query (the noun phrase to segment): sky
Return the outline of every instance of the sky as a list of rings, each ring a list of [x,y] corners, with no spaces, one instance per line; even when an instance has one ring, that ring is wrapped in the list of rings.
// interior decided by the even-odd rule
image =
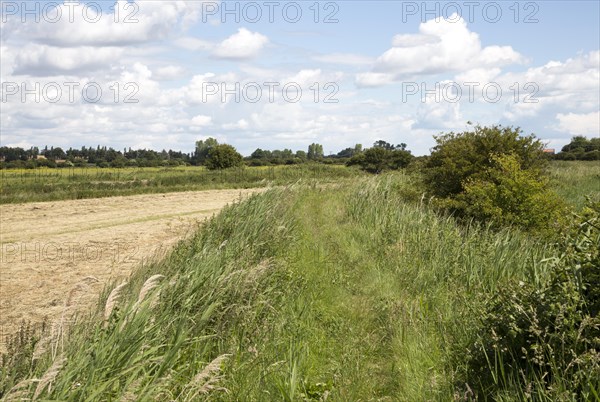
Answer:
[[[542,139],[547,147],[560,149],[575,135],[594,137],[600,134],[600,6],[598,1],[467,1],[463,2],[383,1],[125,1],[0,1],[0,81],[0,146],[96,147],[170,149],[191,152],[196,141],[210,137],[235,146],[245,156],[258,148],[304,150],[313,142],[323,144],[326,155],[360,143],[366,148],[378,140],[406,144],[415,155],[428,154],[438,133],[467,130],[473,124],[515,126]]]

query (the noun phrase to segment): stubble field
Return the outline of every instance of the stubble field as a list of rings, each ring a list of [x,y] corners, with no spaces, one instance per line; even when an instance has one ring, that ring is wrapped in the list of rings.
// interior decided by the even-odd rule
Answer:
[[[51,321],[60,316],[66,303],[82,306],[89,305],[109,280],[125,279],[137,265],[160,256],[171,249],[175,243],[194,231],[195,227],[206,218],[214,214],[227,204],[260,190],[213,190],[193,192],[142,195],[108,198],[1,205],[0,210],[2,230],[0,236],[2,269],[0,273],[0,329],[2,333],[0,346],[2,350],[7,335],[15,332],[23,322],[39,323],[45,320]]]

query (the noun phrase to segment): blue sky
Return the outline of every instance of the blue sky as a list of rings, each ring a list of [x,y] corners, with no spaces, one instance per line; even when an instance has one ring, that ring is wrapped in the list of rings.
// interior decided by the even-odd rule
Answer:
[[[527,133],[534,133],[551,147],[560,148],[574,135],[598,136],[600,131],[600,10],[598,1],[418,2],[382,1],[265,2],[153,1],[129,3],[99,1],[56,6],[51,2],[29,2],[28,7],[39,10],[39,21],[22,9],[22,2],[2,1],[1,76],[2,86],[0,144],[25,147],[51,145],[66,147],[95,146],[167,148],[191,151],[196,140],[211,136],[234,145],[245,155],[258,147],[304,149],[312,142],[322,143],[327,154],[360,143],[367,147],[380,138],[393,143],[405,142],[415,154],[427,154],[437,133],[466,129],[466,122],[520,126]],[[230,13],[221,21],[221,11],[238,7],[240,22]],[[263,14],[259,22],[251,21],[258,9]],[[94,97],[96,86],[102,89],[102,96]],[[274,10],[274,22],[268,21],[269,10]],[[295,10],[303,12],[294,24]],[[232,92],[223,99],[223,89]],[[129,14],[135,21],[124,21]],[[329,14],[331,23],[323,22]]]

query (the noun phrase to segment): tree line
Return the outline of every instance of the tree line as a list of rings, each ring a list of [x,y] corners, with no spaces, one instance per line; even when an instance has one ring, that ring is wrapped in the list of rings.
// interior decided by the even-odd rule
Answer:
[[[128,148],[120,150],[105,146],[89,147],[83,146],[79,149],[70,148],[64,151],[61,147],[33,147],[26,149],[19,147],[0,147],[0,168],[73,167],[85,167],[89,166],[122,168],[127,167],[192,166],[205,166],[211,169],[221,169],[245,165],[250,166],[267,166],[315,163],[365,165],[366,170],[377,172],[394,166],[394,163],[373,163],[373,155],[360,144],[342,150],[336,154],[325,155],[322,144],[312,143],[304,150],[293,151],[289,149],[277,150],[265,150],[258,148],[245,158],[231,145],[219,143],[215,138],[210,137],[196,142],[194,151],[190,153],[170,150],[157,151],[145,149],[135,149]],[[394,146],[380,139],[372,147],[379,149],[373,153],[383,155],[385,160],[397,150],[409,155],[405,144]]]
[[[325,155],[321,144],[315,143],[310,144],[306,151],[286,149],[265,150],[258,148],[245,158],[239,154],[235,148],[227,144],[221,144],[214,138],[196,141],[194,152],[188,153],[171,150],[154,151],[156,150],[126,148],[121,151],[107,146],[72,148],[64,150],[60,147],[32,147],[28,149],[17,147],[0,147],[0,169],[12,168],[61,167],[81,167],[94,166],[103,168],[180,166],[205,166],[216,169],[240,166],[267,166],[300,164],[311,162],[357,166],[368,172],[375,173],[407,167],[415,158],[407,148],[405,143],[395,145],[379,139],[370,148],[364,149],[361,143],[344,149],[335,154]],[[588,139],[582,136],[576,136],[555,155],[549,157],[559,160],[600,160],[600,138]]]
[[[576,136],[572,138],[571,142],[563,147],[560,153],[555,154],[554,159],[561,160],[600,160],[600,137],[597,137],[589,139],[583,136]]]

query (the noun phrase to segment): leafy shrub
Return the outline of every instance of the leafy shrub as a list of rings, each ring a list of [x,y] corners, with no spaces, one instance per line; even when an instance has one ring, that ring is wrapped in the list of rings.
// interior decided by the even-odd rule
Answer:
[[[547,162],[543,152],[544,145],[533,135],[523,137],[521,128],[504,127],[500,126],[482,127],[478,125],[474,127],[474,131],[468,131],[461,133],[450,133],[435,137],[437,144],[434,148],[425,166],[425,180],[431,194],[443,198],[450,197],[464,192],[464,185],[471,176],[480,173],[493,166],[495,162],[490,157],[495,155],[513,154],[524,170],[533,169],[540,169],[546,166]]]
[[[347,163],[348,166],[357,165],[361,167],[361,169],[371,173],[380,173],[386,170],[396,170],[408,166],[414,157],[409,151],[401,149],[392,150],[381,147],[372,147],[361,153],[353,156]]]
[[[528,230],[541,231],[560,228],[563,220],[565,208],[562,201],[549,188],[549,179],[543,175],[541,171],[532,169],[524,170],[514,154],[505,154],[490,156],[491,166],[486,168],[481,172],[472,175],[463,183],[464,191],[442,204],[450,207],[461,215],[474,218],[478,220],[490,222],[499,227],[506,226],[517,226]]]
[[[236,150],[233,146],[226,144],[221,144],[210,148],[207,158],[205,162],[207,168],[211,170],[219,169],[223,169],[240,166],[243,162],[243,158]]]
[[[521,137],[522,131],[518,128],[496,126],[488,127],[476,126],[473,132],[451,133],[436,138],[437,145],[425,163],[424,180],[429,193],[437,198],[436,204],[460,217],[491,223],[496,227],[515,226],[532,231],[550,233],[561,227],[565,208],[562,202],[550,191],[544,168],[548,164],[543,152],[543,144],[533,136]]]
[[[573,234],[566,236],[561,245],[562,252],[553,263],[549,281],[541,287],[522,282],[500,289],[492,295],[487,297],[480,320],[480,324],[464,349],[454,351],[456,359],[466,362],[465,369],[457,378],[459,384],[467,384],[479,399],[496,398],[504,389],[525,399],[564,400],[591,400],[600,391],[600,320],[598,313],[600,306],[600,203],[587,208]]]

